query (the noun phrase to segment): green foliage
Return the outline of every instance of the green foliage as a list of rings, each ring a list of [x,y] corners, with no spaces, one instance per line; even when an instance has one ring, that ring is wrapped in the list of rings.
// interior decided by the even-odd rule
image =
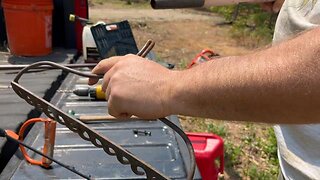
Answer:
[[[177,69],[186,69],[188,65],[190,62],[190,60],[185,58],[182,58],[178,64],[177,67]]]
[[[210,7],[210,10],[213,12],[223,15],[226,20],[228,21],[232,21],[233,16],[233,12],[235,11],[236,6],[234,5],[230,6],[226,6],[216,7],[217,6]]]
[[[131,5],[135,3],[145,3],[149,1],[147,0],[121,0],[124,1],[129,5]]]
[[[226,165],[227,167],[231,167],[240,163],[240,156],[242,155],[242,151],[240,150],[243,149],[239,146],[233,145],[235,144],[229,143],[227,140],[224,145],[225,149],[225,153]]]
[[[274,27],[276,19],[276,15],[271,13],[266,12],[261,9],[259,5],[251,4],[240,4],[236,12],[237,6],[235,5],[230,6],[214,7],[210,8],[211,11],[215,12],[224,16],[226,20],[232,25],[231,32],[232,36],[242,45],[253,48],[267,44],[271,42],[274,30]],[[237,16],[234,14],[238,12]]]
[[[273,128],[268,128],[267,131],[268,136],[267,137],[266,141],[262,143],[262,149],[267,155],[269,159],[273,165],[277,165],[278,164],[277,147],[277,143],[276,136],[275,136]]]
[[[245,173],[250,179],[257,180],[271,180],[276,179],[276,176],[269,175],[271,174],[267,171],[259,169],[258,167],[254,165],[250,165],[248,169]]]
[[[209,126],[208,124],[208,129],[212,129],[213,132],[222,132],[225,136],[224,141],[225,153],[225,157],[226,167],[230,168],[234,168],[239,175],[246,177],[250,179],[267,180],[272,179],[276,179],[278,172],[277,144],[275,135],[272,127],[268,127],[259,132],[256,129],[256,125],[253,123],[246,123],[246,125],[243,129],[243,133],[240,137],[241,141],[237,141],[237,143],[228,138],[228,133],[226,129],[218,126]],[[262,159],[267,162],[267,167],[256,164],[252,161],[246,159],[251,157],[252,159],[253,157],[257,158]],[[241,169],[236,169],[242,164],[243,168]],[[251,164],[246,165],[249,161]],[[242,159],[245,158],[246,160]]]
[[[257,143],[256,132],[254,128],[254,127],[253,123],[247,123],[245,129],[245,130],[249,131],[246,134],[246,135],[241,138],[242,140],[246,145],[253,146]]]
[[[222,124],[208,124],[207,126],[207,130],[209,133],[213,133],[217,135],[222,137],[226,137],[227,133],[226,127]]]

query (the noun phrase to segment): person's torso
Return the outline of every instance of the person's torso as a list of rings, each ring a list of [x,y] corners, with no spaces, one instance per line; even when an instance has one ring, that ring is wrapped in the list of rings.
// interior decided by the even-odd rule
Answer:
[[[320,179],[320,124],[312,124],[308,125],[279,125],[274,127],[277,138],[279,150],[279,160],[281,168],[286,179]],[[277,43],[293,37],[303,31],[320,26],[320,0],[286,0],[278,17],[274,37],[274,43]]]

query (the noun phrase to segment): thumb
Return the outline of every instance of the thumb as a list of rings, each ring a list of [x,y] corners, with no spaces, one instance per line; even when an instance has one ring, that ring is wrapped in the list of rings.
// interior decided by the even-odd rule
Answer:
[[[118,62],[122,59],[120,56],[116,56],[106,59],[102,60],[92,69],[92,73],[95,74],[100,75],[104,74],[108,71]],[[96,84],[98,81],[98,79],[94,78],[89,78],[88,83],[90,85]]]

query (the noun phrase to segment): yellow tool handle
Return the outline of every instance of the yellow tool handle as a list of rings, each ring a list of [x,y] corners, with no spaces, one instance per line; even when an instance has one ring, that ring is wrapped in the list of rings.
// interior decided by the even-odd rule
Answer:
[[[105,94],[102,90],[102,86],[101,85],[97,85],[99,86],[96,86],[95,90],[96,94],[96,97],[94,98],[101,100],[105,100],[106,99],[106,95]]]

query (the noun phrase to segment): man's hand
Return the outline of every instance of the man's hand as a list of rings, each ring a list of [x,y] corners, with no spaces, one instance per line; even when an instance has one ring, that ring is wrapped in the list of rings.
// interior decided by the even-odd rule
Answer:
[[[278,13],[280,10],[285,0],[275,0],[274,2],[270,2],[262,3],[261,6],[263,10],[264,8],[264,10],[269,12]]]
[[[106,93],[106,99],[108,102],[108,110],[111,115],[118,118],[126,118],[134,115],[146,119],[152,119],[166,116],[170,114],[168,103],[170,99],[170,92],[174,79],[175,72],[167,69],[158,64],[135,55],[128,55],[121,57],[114,57],[101,61],[91,72],[95,74],[104,74],[102,86],[103,91]],[[97,83],[97,79],[89,79],[88,85],[92,85]]]

